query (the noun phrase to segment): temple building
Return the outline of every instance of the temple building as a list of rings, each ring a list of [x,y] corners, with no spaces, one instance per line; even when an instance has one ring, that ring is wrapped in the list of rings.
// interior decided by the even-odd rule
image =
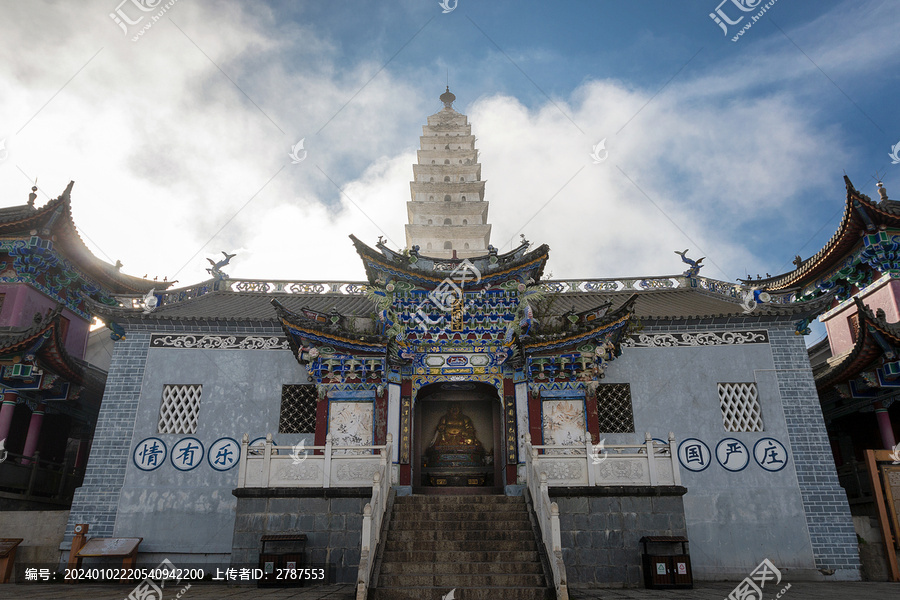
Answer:
[[[82,297],[86,309],[107,324],[116,336],[85,482],[75,493],[63,553],[77,523],[89,523],[93,536],[143,537],[138,562],[157,565],[164,557],[177,565],[255,565],[259,561],[262,535],[305,535],[308,562],[325,568],[329,580],[358,583],[360,598],[437,598],[455,588],[495,588],[496,598],[567,598],[568,587],[640,585],[644,577],[639,540],[645,536],[687,537],[691,557],[663,570],[664,576],[741,581],[767,558],[789,579],[860,579],[857,539],[844,491],[839,484],[804,339],[809,321],[844,298],[839,285],[799,293],[791,275],[774,282],[736,284],[702,277],[699,264],[681,252],[686,271],[654,277],[548,279],[543,275],[551,248],[526,242],[504,254],[491,245],[484,185],[472,130],[448,88],[423,130],[408,205],[407,248],[395,249],[349,237],[361,260],[360,280],[321,282],[235,279],[226,274],[229,255],[211,270],[211,280],[179,289],[113,289],[108,297]],[[870,359],[894,338],[882,316],[865,313],[853,343]],[[799,269],[814,281],[832,267],[806,260]],[[848,227],[868,226],[853,206]]]
[[[106,370],[89,360],[89,331],[93,317],[86,303],[118,304],[113,295],[145,293],[155,287],[162,289],[166,285],[122,274],[117,267],[96,259],[83,243],[71,218],[71,182],[61,196],[36,209],[37,187],[33,187],[26,204],[0,209],[0,386],[3,392],[0,422],[0,510],[68,509],[75,488],[81,484],[106,378]]]

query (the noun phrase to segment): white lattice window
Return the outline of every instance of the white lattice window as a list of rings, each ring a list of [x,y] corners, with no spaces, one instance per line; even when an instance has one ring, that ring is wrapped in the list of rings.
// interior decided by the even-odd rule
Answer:
[[[731,432],[750,432],[763,431],[763,425],[756,383],[718,383],[718,392],[725,430]]]
[[[158,426],[158,433],[186,434],[195,433],[197,429],[202,389],[202,384],[168,384],[164,386]]]

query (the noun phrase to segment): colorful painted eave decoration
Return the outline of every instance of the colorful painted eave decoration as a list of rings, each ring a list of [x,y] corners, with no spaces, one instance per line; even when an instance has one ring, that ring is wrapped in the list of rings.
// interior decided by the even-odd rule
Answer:
[[[351,236],[363,261],[370,279],[370,283],[374,283],[378,278],[377,274],[387,275],[386,279],[396,278],[416,283],[428,288],[435,287],[445,281],[450,272],[433,270],[429,271],[421,271],[391,262],[355,238]],[[538,279],[549,256],[549,247],[542,246],[536,250],[523,257],[524,262],[517,262],[512,266],[488,273],[482,272],[479,287],[490,286],[505,282],[511,279]]]
[[[299,342],[299,338],[313,340],[320,343],[333,345],[350,350],[354,350],[362,352],[381,353],[385,353],[387,346],[387,339],[383,342],[368,342],[352,338],[336,333],[327,333],[311,327],[306,327],[290,321],[284,317],[279,318],[283,328],[287,334],[295,338],[295,342]]]
[[[602,326],[587,331],[556,339],[544,341],[531,341],[527,340],[523,342],[524,349],[527,354],[542,352],[564,348],[576,345],[591,340],[627,326],[632,316],[630,312],[612,321],[606,323]]]

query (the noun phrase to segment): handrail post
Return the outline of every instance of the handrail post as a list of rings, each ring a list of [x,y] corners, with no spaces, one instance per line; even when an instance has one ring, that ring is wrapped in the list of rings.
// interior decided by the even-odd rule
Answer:
[[[239,466],[237,487],[240,488],[246,487],[247,462],[249,454],[249,434],[245,433],[242,437],[241,442],[241,449]]]
[[[559,508],[557,502],[552,502],[550,505],[551,540],[552,544],[552,550],[555,552],[561,549],[561,535],[559,519]]]
[[[271,433],[267,433],[264,447],[263,466],[264,473],[263,480],[263,487],[269,488],[270,483],[270,467],[273,441],[273,437]]]
[[[588,480],[588,485],[592,487],[596,485],[597,481],[596,473],[594,468],[592,452],[593,452],[593,446],[589,437],[585,445],[586,451],[586,457]]]
[[[324,464],[323,475],[324,479],[323,484],[324,489],[330,487],[331,474],[332,446],[332,436],[330,433],[326,435],[326,440],[324,458]]]
[[[647,452],[647,456],[649,463],[648,472],[651,486],[657,486],[658,482],[657,467],[654,452],[654,444],[650,432],[645,432],[645,444]]]
[[[668,436],[670,460],[671,460],[674,483],[674,485],[678,486],[682,485],[681,481],[679,465],[677,457],[677,449],[675,445],[675,437],[674,432],[669,432]]]

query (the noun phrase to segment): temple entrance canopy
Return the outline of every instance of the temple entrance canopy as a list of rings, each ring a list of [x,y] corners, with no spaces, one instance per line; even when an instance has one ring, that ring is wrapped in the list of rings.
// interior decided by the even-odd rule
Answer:
[[[414,406],[414,420],[413,443],[415,449],[413,465],[414,489],[465,487],[470,488],[501,488],[503,473],[501,406],[495,387],[484,384],[471,382],[430,383],[419,391]]]

